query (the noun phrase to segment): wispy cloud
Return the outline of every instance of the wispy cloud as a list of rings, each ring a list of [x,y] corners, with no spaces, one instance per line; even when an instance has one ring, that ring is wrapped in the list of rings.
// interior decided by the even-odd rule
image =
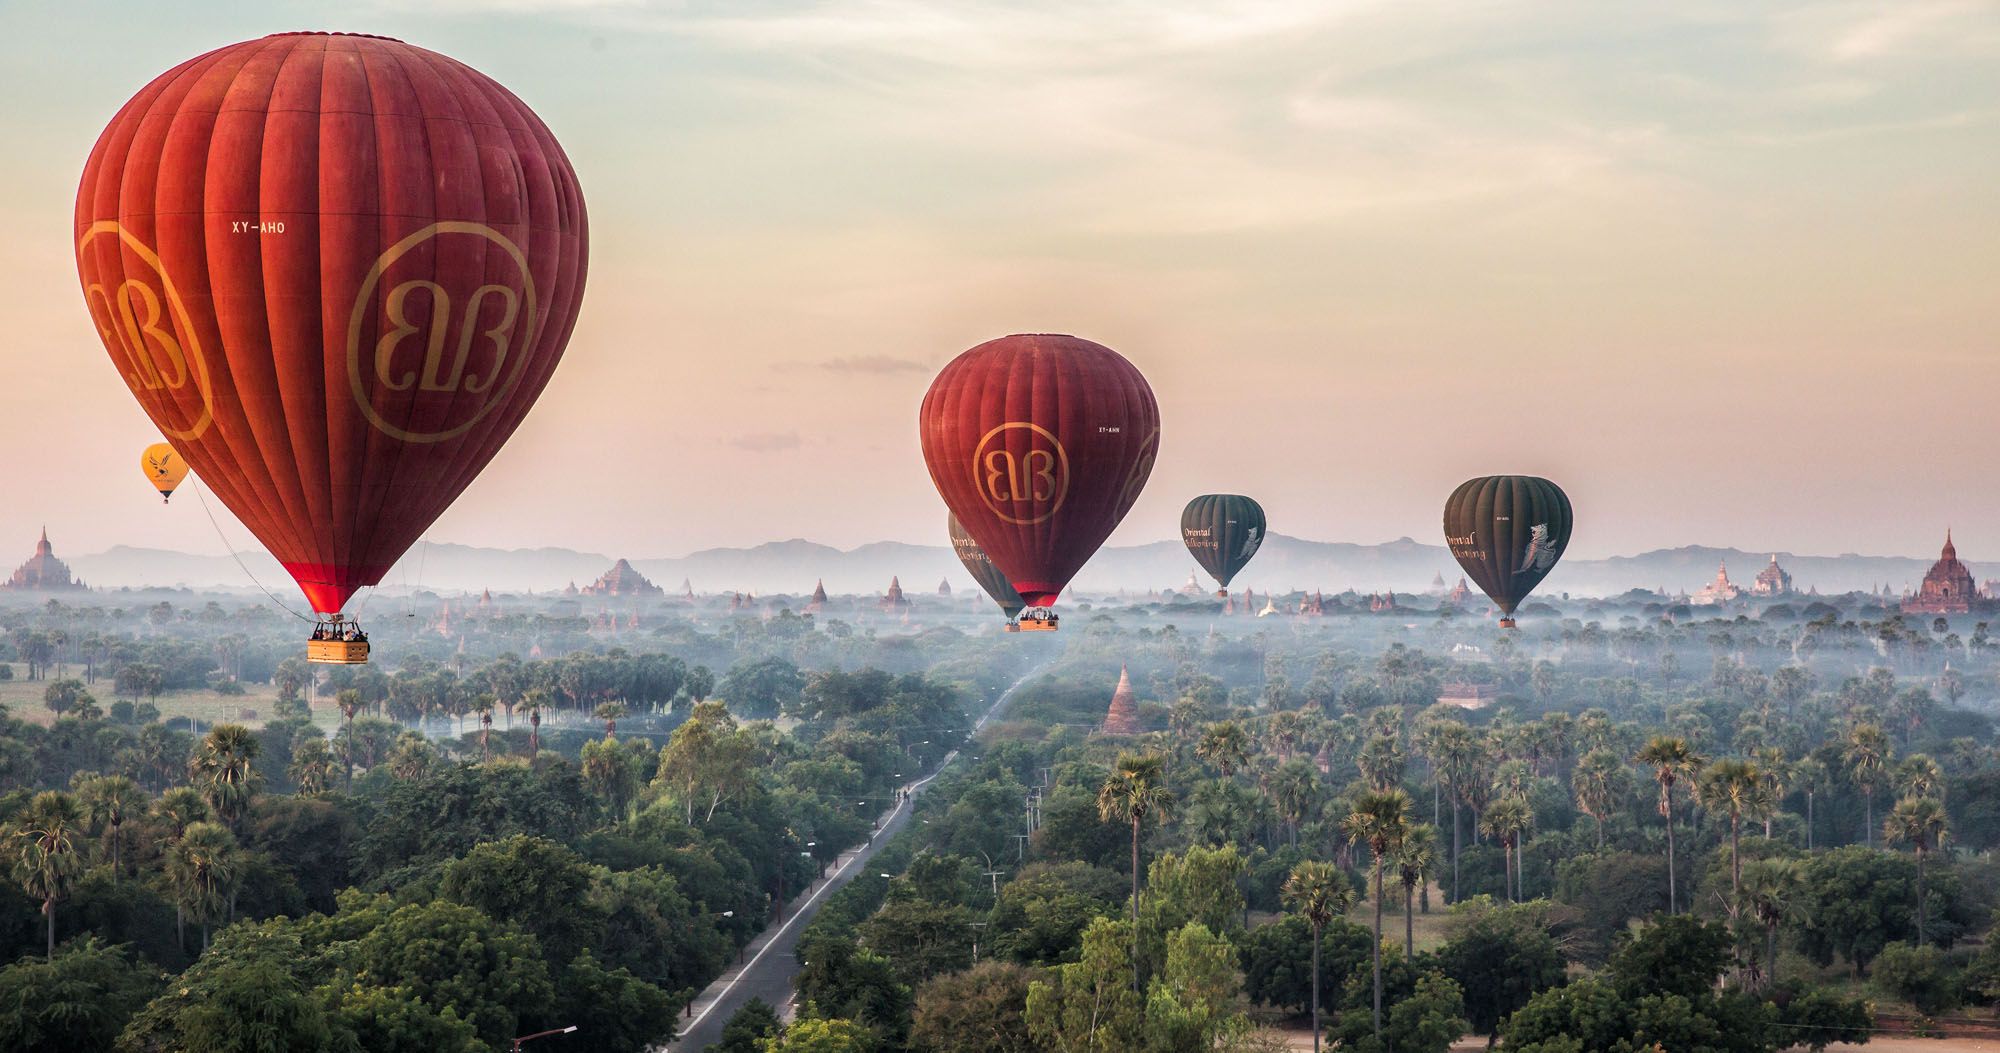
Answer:
[[[835,373],[880,375],[927,371],[929,367],[918,361],[886,355],[855,355],[834,358],[819,363],[819,369]]]
[[[785,452],[799,449],[804,445],[801,437],[796,431],[748,433],[723,440],[726,445],[742,451],[757,453],[770,453]]]

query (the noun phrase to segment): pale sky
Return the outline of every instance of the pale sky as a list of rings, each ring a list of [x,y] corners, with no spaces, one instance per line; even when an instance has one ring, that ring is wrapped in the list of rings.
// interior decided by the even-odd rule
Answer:
[[[880,539],[943,543],[942,508],[917,454],[915,408],[937,367],[967,346],[1014,331],[1068,331],[1117,348],[1151,378],[1164,418],[1159,467],[1114,544],[1170,538],[1188,497],[1220,489],[1258,496],[1278,532],[1324,540],[1438,539],[1443,498],[1468,475],[1533,471],[1561,482],[1578,508],[1574,552],[1594,557],[1691,542],[1811,553],[1932,554],[1949,523],[1969,560],[2000,555],[2000,489],[1992,475],[2000,402],[2000,4],[1968,0],[1856,3],[1051,0],[1032,4],[899,0],[826,4],[735,0],[126,4],[0,0],[0,314],[8,330],[0,425],[13,476],[0,508],[0,563],[47,521],[61,553],[125,543],[218,553],[224,547],[191,494],[163,510],[137,473],[137,450],[156,437],[97,343],[77,288],[69,231],[76,183],[92,141],[120,104],[156,74],[204,50],[278,30],[339,29],[393,35],[477,66],[535,107],[572,157],[593,226],[589,289],[566,361],[514,440],[428,537],[501,548],[558,545],[644,558],[798,536],[844,547]]]

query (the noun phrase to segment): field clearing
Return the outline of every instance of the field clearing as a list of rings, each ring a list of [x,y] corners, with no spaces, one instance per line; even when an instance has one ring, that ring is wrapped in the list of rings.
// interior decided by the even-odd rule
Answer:
[[[1412,925],[1414,944],[1418,951],[1433,950],[1447,942],[1449,935],[1450,910],[1440,887],[1434,883],[1430,886],[1431,913],[1423,914],[1420,900],[1415,904]],[[1402,947],[1405,935],[1403,916],[1404,903],[1400,885],[1386,887],[1383,908],[1383,937],[1385,946]],[[1372,898],[1363,898],[1356,901],[1347,916],[1349,922],[1371,930],[1374,922],[1374,906]]]
[[[246,683],[243,696],[225,696],[209,690],[163,692],[156,701],[163,722],[171,724],[178,718],[184,728],[188,716],[203,724],[233,722],[260,728],[272,717],[277,690],[270,684]],[[26,681],[26,667],[16,663],[13,667],[15,679],[0,682],[0,702],[14,718],[47,727],[54,722],[54,716],[43,702],[46,686],[57,676],[52,670],[48,680]],[[96,684],[87,686],[107,715],[113,700],[113,683],[109,676],[100,676]],[[322,699],[312,708],[316,724],[330,728],[338,724],[338,715],[329,699]],[[81,680],[82,666],[71,666],[70,677]],[[255,711],[256,717],[243,717],[244,711]]]

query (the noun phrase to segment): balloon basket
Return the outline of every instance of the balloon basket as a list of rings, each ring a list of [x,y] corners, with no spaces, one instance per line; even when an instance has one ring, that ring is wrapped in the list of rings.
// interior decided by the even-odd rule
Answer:
[[[1506,629],[1513,629],[1517,628],[1515,619],[1511,617],[1503,617],[1498,624],[1499,628]]]
[[[307,659],[308,663],[350,665],[368,663],[370,654],[370,644],[366,641],[312,640],[308,642]]]
[[[307,662],[318,664],[352,665],[365,664],[369,661],[371,648],[366,633],[362,631],[356,621],[337,615],[316,623],[313,635],[308,641]]]
[[[1032,607],[1027,609],[1015,623],[1019,632],[1050,632],[1057,631],[1060,617],[1047,607]]]

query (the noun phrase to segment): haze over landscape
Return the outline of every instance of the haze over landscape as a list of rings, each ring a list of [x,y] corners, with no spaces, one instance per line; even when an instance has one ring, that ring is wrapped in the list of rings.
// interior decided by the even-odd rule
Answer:
[[[157,71],[216,44],[294,28],[366,28],[460,57],[507,84],[558,130],[590,200],[594,231],[588,303],[563,368],[505,452],[427,535],[435,541],[504,548],[555,546],[656,557],[798,537],[844,548],[885,540],[938,545],[939,506],[917,458],[913,408],[937,366],[980,339],[1020,330],[1074,331],[1127,353],[1159,392],[1165,431],[1157,473],[1113,543],[1164,540],[1188,495],[1228,488],[1260,495],[1280,533],[1333,542],[1435,541],[1438,498],[1467,475],[1515,470],[1559,478],[1583,506],[1574,551],[1593,559],[1691,543],[1819,554],[1929,555],[1950,523],[1972,554],[1999,553],[2000,492],[1973,476],[2000,367],[1994,296],[2000,12],[1980,2],[1679,4],[1639,12],[1570,1],[1466,5],[1266,0],[1216,14],[1210,4],[655,4],[566,0],[417,4],[383,1],[329,10],[306,2],[7,7],[0,89],[18,100],[0,173],[0,216],[10,233],[0,294],[16,368],[0,390],[0,443],[14,451],[0,539],[31,538],[46,519],[73,554],[124,544],[217,554],[250,541],[224,514],[226,546],[194,503],[137,517],[115,486],[153,430],[106,366],[79,300],[67,228],[80,165],[107,114]]]

